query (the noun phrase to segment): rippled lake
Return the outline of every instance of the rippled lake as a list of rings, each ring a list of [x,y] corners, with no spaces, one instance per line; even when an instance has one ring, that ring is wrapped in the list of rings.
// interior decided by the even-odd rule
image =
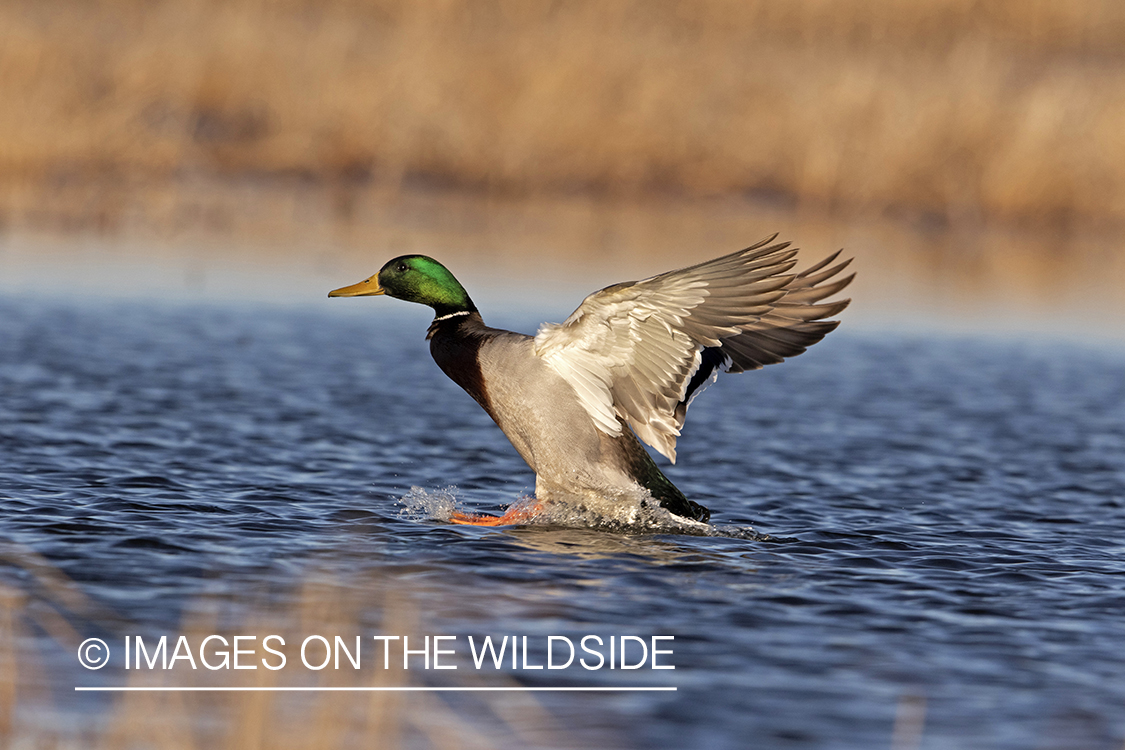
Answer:
[[[384,299],[279,306],[226,303],[39,299],[11,294],[0,298],[0,489],[5,581],[19,628],[19,728],[27,736],[103,719],[116,695],[73,692],[73,687],[128,685],[119,652],[106,670],[84,671],[74,657],[78,640],[99,636],[115,649],[125,636],[209,632],[238,632],[222,619],[256,618],[255,631],[334,632],[308,618],[309,581],[326,582],[356,633],[450,634],[459,670],[412,669],[397,676],[415,686],[674,687],[676,691],[504,693],[487,705],[491,720],[462,693],[405,696],[402,744],[445,746],[421,729],[435,712],[488,745],[746,748],[1121,748],[1125,738],[1125,353],[1091,344],[874,332],[843,327],[807,353],[781,366],[721,380],[693,405],[670,479],[713,512],[711,536],[534,526],[488,530],[443,523],[442,507],[496,512],[534,489],[534,476],[479,407],[440,373],[427,354],[425,311]],[[471,668],[466,637],[529,636],[535,664],[549,635],[580,638],[666,635],[673,670]],[[532,332],[539,319],[485,308],[486,321]],[[276,684],[304,684],[308,671],[294,666],[273,675]],[[234,674],[215,672],[209,684],[234,684]],[[344,676],[316,673],[325,686]]]

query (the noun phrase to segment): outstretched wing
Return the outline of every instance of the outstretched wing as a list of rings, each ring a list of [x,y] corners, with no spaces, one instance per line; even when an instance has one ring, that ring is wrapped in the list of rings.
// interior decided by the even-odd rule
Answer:
[[[756,369],[799,354],[833,330],[840,321],[824,320],[841,312],[851,300],[820,303],[847,286],[855,275],[835,279],[851,260],[832,265],[839,251],[799,274],[790,274],[798,251],[787,243],[769,245],[776,235],[743,250],[720,258],[639,281],[615,285],[589,295],[563,324],[543,324],[534,340],[535,352],[575,389],[581,403],[600,430],[614,437],[622,432],[619,417],[630,425],[639,437],[674,462],[676,444],[691,398],[722,369],[733,373]]]

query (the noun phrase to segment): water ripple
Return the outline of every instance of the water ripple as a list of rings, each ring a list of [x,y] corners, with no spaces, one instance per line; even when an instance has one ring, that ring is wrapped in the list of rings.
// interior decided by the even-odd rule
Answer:
[[[382,310],[362,316],[315,309],[271,309],[0,299],[0,487],[7,580],[47,606],[65,610],[51,587],[36,582],[39,559],[74,581],[100,615],[70,616],[79,631],[174,627],[214,596],[245,607],[250,594],[293,605],[309,579],[326,576],[352,591],[362,621],[374,579],[404,584],[433,632],[559,634],[630,632],[675,634],[678,694],[543,700],[562,719],[623,726],[635,747],[738,747],[750,735],[766,746],[886,747],[902,695],[926,696],[925,747],[1120,747],[1125,729],[1125,362],[1117,353],[1034,343],[835,334],[809,354],[776,368],[722,380],[694,405],[670,479],[714,512],[712,525],[693,530],[669,517],[625,527],[556,515],[522,527],[479,529],[444,524],[452,509],[498,511],[534,491],[534,478],[485,414],[430,363],[420,327]],[[73,671],[68,651],[53,668]]]

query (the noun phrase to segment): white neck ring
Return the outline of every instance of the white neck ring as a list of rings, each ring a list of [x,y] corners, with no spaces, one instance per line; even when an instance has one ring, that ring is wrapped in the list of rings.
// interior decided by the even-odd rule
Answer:
[[[469,315],[472,313],[469,311],[460,311],[457,312],[438,317],[435,318],[433,322],[438,322],[449,319],[455,317]]]

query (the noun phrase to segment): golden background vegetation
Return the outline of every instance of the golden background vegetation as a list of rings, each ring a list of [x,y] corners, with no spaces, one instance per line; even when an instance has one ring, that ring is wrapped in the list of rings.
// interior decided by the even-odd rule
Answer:
[[[1114,1],[843,0],[656,2],[391,1],[219,0],[118,1],[10,0],[0,7],[0,169],[7,179],[35,180],[133,174],[162,180],[187,171],[352,180],[422,178],[446,184],[505,191],[677,191],[702,194],[763,191],[831,207],[889,207],[953,216],[966,212],[1041,220],[1125,218],[1125,6]]]
[[[383,250],[458,245],[462,252],[523,258],[530,248],[559,257],[616,254],[663,259],[688,242],[694,259],[735,249],[781,228],[804,245],[882,246],[907,257],[928,254],[921,276],[951,265],[978,287],[1015,286],[1021,300],[1050,296],[1054,278],[1067,277],[1072,301],[1113,296],[1125,231],[1125,6],[1115,0],[754,0],[525,2],[521,0],[3,0],[0,13],[0,235],[31,231],[165,239],[239,236],[230,246],[304,244]],[[653,230],[637,230],[629,213],[640,210]],[[874,264],[884,269],[908,261],[882,254]],[[427,203],[435,194],[453,198],[449,206]],[[458,195],[485,202],[467,209]],[[692,214],[671,228],[668,215]],[[1101,269],[1096,292],[1085,285]],[[536,205],[529,216],[511,206]]]

